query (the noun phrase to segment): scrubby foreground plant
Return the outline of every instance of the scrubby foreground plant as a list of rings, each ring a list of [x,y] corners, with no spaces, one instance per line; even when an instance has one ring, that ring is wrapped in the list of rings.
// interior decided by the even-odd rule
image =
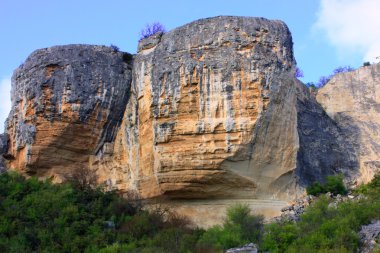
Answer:
[[[136,202],[119,197],[115,192],[105,192],[100,188],[93,187],[91,176],[86,173],[73,177],[70,184],[55,185],[48,181],[42,182],[35,178],[27,179],[15,173],[5,173],[0,176],[0,252],[96,252],[139,252],[143,249],[147,252],[187,252],[182,249],[191,249],[200,236],[201,230],[187,228],[188,222],[181,216],[158,209],[149,212],[142,210]]]
[[[324,195],[311,205],[301,217],[300,222],[292,222],[272,223],[263,225],[263,216],[253,215],[247,205],[236,205],[228,209],[225,222],[221,225],[204,230],[192,227],[187,219],[165,209],[157,208],[147,211],[142,209],[140,202],[131,198],[127,199],[121,198],[115,191],[105,192],[92,184],[92,175],[82,172],[72,178],[69,184],[55,185],[48,181],[41,182],[34,178],[27,179],[15,173],[5,173],[0,175],[0,252],[101,252],[106,253],[129,252],[223,252],[229,248],[241,246],[249,242],[257,243],[261,252],[355,252],[360,246],[358,234],[361,225],[370,223],[372,219],[380,219],[380,175],[376,176],[370,184],[362,186],[356,191],[366,196],[358,200],[344,202],[338,205],[329,205],[330,201]],[[333,180],[333,185],[339,185]]]

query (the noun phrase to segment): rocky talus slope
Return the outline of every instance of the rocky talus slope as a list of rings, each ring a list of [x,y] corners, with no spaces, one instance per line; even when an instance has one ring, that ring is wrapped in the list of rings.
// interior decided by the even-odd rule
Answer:
[[[343,173],[351,181],[358,177],[371,178],[380,159],[376,155],[379,143],[377,139],[378,115],[376,104],[376,78],[380,72],[378,65],[359,70],[360,86],[368,87],[368,92],[360,94],[351,87],[356,85],[353,78],[336,77],[314,97],[304,85],[294,77],[295,67],[292,38],[287,26],[282,22],[259,18],[222,16],[195,21],[163,34],[159,33],[140,41],[137,54],[133,56],[105,46],[73,45],[59,46],[35,51],[14,73],[12,80],[12,110],[7,121],[7,134],[9,140],[2,144],[6,167],[41,177],[52,177],[59,182],[79,168],[89,168],[99,175],[99,182],[122,191],[136,191],[142,198],[167,197],[169,205],[174,198],[177,204],[185,206],[189,199],[206,201],[207,208],[218,199],[233,199],[290,200],[302,194],[305,186],[330,174]],[[335,101],[342,96],[353,96],[352,105],[359,101],[364,107],[354,106],[350,117],[363,123],[347,126],[338,106],[328,100]],[[339,81],[342,90],[351,86],[349,92],[335,92]],[[368,116],[364,112],[365,108],[372,108]],[[361,77],[362,73],[369,71],[366,79]],[[281,207],[276,208],[273,216],[280,212]],[[363,134],[352,134],[360,128]],[[190,213],[194,217],[200,214]]]

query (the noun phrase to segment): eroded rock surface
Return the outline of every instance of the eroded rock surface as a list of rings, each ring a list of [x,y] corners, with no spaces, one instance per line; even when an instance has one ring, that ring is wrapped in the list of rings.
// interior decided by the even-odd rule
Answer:
[[[280,21],[271,21],[260,18],[228,17],[218,17],[196,21],[163,34],[158,34],[139,43],[139,51],[134,60],[131,98],[124,115],[124,119],[115,143],[114,154],[108,157],[100,158],[100,170],[119,188],[133,188],[146,197],[165,195],[176,198],[195,198],[272,195],[269,190],[281,188],[283,182],[271,186],[280,176],[294,170],[296,166],[297,144],[298,140],[297,133],[296,90],[292,75],[294,64],[291,35],[286,25]],[[124,173],[113,178],[106,174],[110,167],[114,167],[115,174]]]
[[[337,74],[322,88],[318,92],[317,99],[327,113],[336,123],[338,127],[344,131],[346,140],[352,144],[353,152],[349,152],[351,156],[356,155],[359,162],[358,166],[360,174],[357,177],[357,183],[366,182],[370,181],[375,173],[380,170],[380,64],[375,64],[370,66],[360,68],[354,71]]]
[[[103,46],[77,45],[70,45],[66,46],[59,46],[38,50],[31,54],[25,62],[13,73],[11,90],[12,110],[7,121],[7,132],[10,137],[8,154],[9,158],[8,166],[12,169],[22,170],[30,174],[35,174],[39,176],[55,176],[59,179],[79,167],[88,166],[89,156],[97,152],[102,147],[113,140],[127,103],[131,79],[131,56]]]
[[[319,92],[317,98],[300,82],[294,77],[295,67],[291,34],[283,22],[257,18],[224,16],[195,21],[164,34],[158,33],[140,42],[135,57],[104,46],[72,45],[54,47],[35,51],[14,74],[12,84],[12,98],[13,108],[8,119],[9,148],[6,155],[8,167],[43,177],[54,176],[59,179],[81,167],[89,167],[99,175],[99,182],[122,191],[134,191],[144,198],[162,197],[164,204],[176,204],[178,209],[197,218],[216,206],[222,211],[232,198],[238,202],[255,200],[266,203],[264,212],[278,215],[285,201],[293,199],[304,193],[304,187],[313,181],[323,181],[326,175],[341,173],[352,179],[359,173],[369,178],[380,159],[375,155],[378,145],[377,88],[380,69],[374,65],[360,74],[342,78],[352,83],[335,78]],[[346,103],[355,107],[351,110],[342,110],[336,100],[348,95]],[[367,87],[363,91],[354,85]],[[195,203],[199,208],[187,208]],[[328,88],[336,83],[337,89]]]

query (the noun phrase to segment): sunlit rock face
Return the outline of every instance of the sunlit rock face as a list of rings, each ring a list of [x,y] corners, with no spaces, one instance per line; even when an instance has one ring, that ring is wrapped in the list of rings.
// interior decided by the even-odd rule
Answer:
[[[14,73],[12,80],[12,89],[11,93],[12,107],[7,123],[7,132],[10,138],[8,153],[8,167],[41,177],[54,176],[57,181],[77,168],[88,166],[89,155],[95,153],[114,138],[128,100],[131,80],[131,56],[117,51],[109,47],[84,45],[68,45],[48,48],[35,51],[28,58]]]
[[[352,179],[359,173],[359,152],[364,144],[351,128],[345,125],[329,108],[330,104],[321,100],[321,96],[332,96],[334,91],[327,91],[329,84],[319,92],[316,99],[303,84],[294,77],[295,67],[291,34],[283,22],[259,18],[222,16],[195,21],[164,34],[158,33],[139,42],[137,55],[132,56],[109,47],[82,45],[59,46],[35,51],[15,73],[12,82],[12,110],[7,121],[8,137],[3,156],[9,168],[41,177],[53,177],[58,182],[82,167],[92,169],[99,177],[99,182],[123,192],[134,191],[143,198],[155,198],[191,217],[198,224],[213,225],[223,218],[206,216],[210,209],[221,213],[231,203],[249,203],[252,208],[269,216],[279,214],[282,204],[304,193],[304,187],[315,181],[323,181],[327,175],[341,173]],[[377,128],[371,127],[374,136]]]
[[[291,73],[294,66],[291,35],[286,25],[280,21],[271,21],[261,18],[229,17],[217,17],[197,21],[175,29],[165,34],[159,34],[141,41],[133,66],[133,76],[130,99],[116,139],[113,154],[100,158],[100,171],[119,188],[130,188],[136,190],[145,197],[164,195],[176,198],[205,198],[213,196],[224,197],[271,195],[280,188],[292,182],[293,178],[277,182],[280,177],[295,170],[298,145],[296,99],[296,85]],[[111,167],[112,172],[113,177],[106,174]]]
[[[359,68],[357,70],[335,75],[325,86],[318,91],[317,99],[327,113],[345,133],[347,140],[352,143],[359,162],[359,174],[356,178],[358,183],[367,182],[372,179],[373,175],[380,170],[380,64],[373,64],[373,65]]]

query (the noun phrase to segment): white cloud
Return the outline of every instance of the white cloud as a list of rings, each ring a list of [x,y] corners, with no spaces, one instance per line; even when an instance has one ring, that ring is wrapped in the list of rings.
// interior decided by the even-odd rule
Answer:
[[[320,9],[317,15],[317,20],[314,27],[324,32],[330,43],[338,49],[341,54],[349,54],[360,53],[365,61],[375,61],[375,57],[380,56],[380,0],[321,0],[320,5]]]
[[[1,79],[0,84],[0,134],[1,132],[2,134],[3,130],[4,123],[8,115],[11,108],[10,92],[11,88],[11,79],[8,77],[5,78]]]

